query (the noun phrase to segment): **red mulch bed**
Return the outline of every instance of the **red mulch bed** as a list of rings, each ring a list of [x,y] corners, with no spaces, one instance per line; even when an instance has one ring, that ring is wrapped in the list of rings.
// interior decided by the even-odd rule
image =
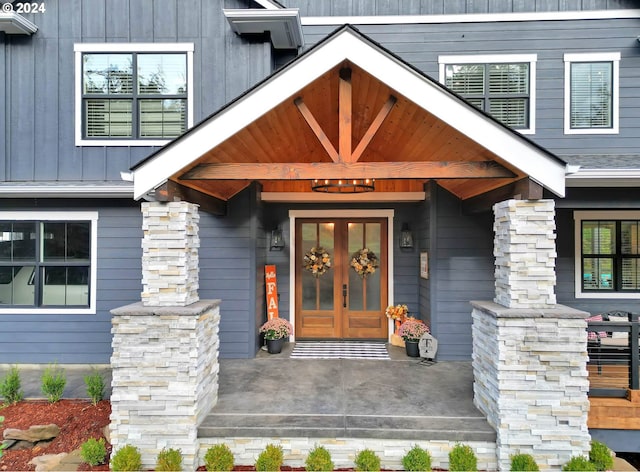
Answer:
[[[89,401],[71,400],[63,400],[51,404],[45,401],[24,401],[0,409],[0,416],[4,416],[5,420],[0,429],[0,434],[7,428],[27,429],[32,425],[56,424],[61,428],[61,432],[49,445],[28,450],[6,451],[0,461],[0,471],[20,471],[35,470],[35,466],[27,464],[34,457],[49,454],[67,453],[79,448],[83,442],[92,437],[97,439],[103,436],[104,427],[110,423],[109,417],[111,410],[110,402],[105,400],[94,406]],[[81,466],[81,470],[109,470],[108,464],[91,468],[87,463]]]

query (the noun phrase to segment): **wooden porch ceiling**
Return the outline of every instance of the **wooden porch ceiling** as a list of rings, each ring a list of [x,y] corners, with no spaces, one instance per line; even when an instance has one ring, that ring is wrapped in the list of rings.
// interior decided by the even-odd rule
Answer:
[[[312,179],[345,178],[376,178],[376,192],[402,192],[423,191],[425,182],[433,178],[443,187],[464,200],[520,180],[526,175],[440,119],[348,61],[344,61],[315,80],[301,90],[293,91],[290,97],[170,177],[174,183],[226,201],[254,181],[260,181],[264,192],[310,192]]]

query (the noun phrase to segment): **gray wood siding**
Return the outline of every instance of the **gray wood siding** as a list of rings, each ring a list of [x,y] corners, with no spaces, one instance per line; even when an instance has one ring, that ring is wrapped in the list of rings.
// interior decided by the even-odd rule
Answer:
[[[521,12],[596,10],[637,8],[637,3],[632,0],[280,0],[280,3],[290,8],[299,8],[303,16],[381,15],[419,15],[494,13]]]
[[[251,42],[232,34],[221,8],[245,8],[243,0],[208,1],[204,0],[48,0],[45,13],[24,15],[38,26],[38,32],[32,36],[0,35],[0,68],[2,103],[0,114],[0,130],[4,131],[0,143],[1,181],[120,181],[120,171],[126,171],[157,148],[149,147],[75,147],[75,86],[74,43],[138,42],[186,42],[194,44],[194,122],[196,124],[272,72],[270,43]]]
[[[420,252],[427,252],[430,264],[433,254],[432,250],[431,231],[431,197],[432,187],[435,183],[425,184],[426,200],[420,205],[418,213],[419,217],[418,221],[413,221],[417,226],[417,238],[416,242]],[[432,326],[431,306],[432,297],[431,290],[431,277],[426,279],[421,277],[419,268],[418,274],[419,278],[418,284],[419,296],[419,308],[423,318],[429,326]],[[433,269],[430,265],[429,272]]]
[[[431,325],[433,334],[438,340],[438,360],[470,360],[472,351],[471,324],[472,325],[470,300],[492,300],[494,296],[493,217],[491,213],[476,215],[462,215],[460,201],[443,189],[439,188],[432,193],[430,277],[431,283]]]
[[[558,155],[600,154],[609,155],[637,155],[640,139],[640,50],[636,38],[638,34],[638,19],[633,19],[591,21],[587,20],[562,21],[446,24],[378,25],[355,25],[358,29],[434,79],[439,78],[438,57],[446,55],[524,54],[537,54],[536,103],[536,133],[527,137]],[[620,134],[602,135],[564,135],[564,53],[620,52]],[[333,26],[309,26],[304,29],[307,46],[314,44],[334,30]]]
[[[45,201],[15,200],[2,202],[2,211],[98,211],[97,314],[0,314],[0,363],[47,363],[58,362],[62,364],[73,363],[109,363],[111,355],[111,309],[139,301],[142,289],[141,280],[141,240],[142,236],[140,207],[133,201],[67,201],[53,200]]]

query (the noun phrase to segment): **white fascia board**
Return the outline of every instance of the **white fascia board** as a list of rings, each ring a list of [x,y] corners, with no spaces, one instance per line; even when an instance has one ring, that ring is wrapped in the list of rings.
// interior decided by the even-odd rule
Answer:
[[[36,33],[39,27],[19,14],[14,12],[4,13],[0,12],[0,32],[3,32],[7,34],[23,34],[30,35]]]
[[[624,10],[606,10],[546,12],[508,13],[451,14],[435,15],[392,15],[370,16],[311,16],[302,18],[302,26],[325,26],[349,24],[360,25],[403,24],[430,24],[515,22],[534,21],[554,21],[608,19],[631,19],[640,18],[640,9],[626,9]]]
[[[233,31],[238,35],[247,34],[261,34],[267,31],[270,33],[271,41],[275,49],[296,49],[304,45],[303,32],[299,13],[299,9],[295,8],[289,9],[267,9],[263,10],[255,9],[223,9],[223,12]]]
[[[44,184],[0,184],[0,199],[5,198],[113,198],[131,198],[133,195],[133,185],[70,185],[57,183],[53,184],[42,183]]]
[[[636,169],[581,169],[576,173],[567,175],[566,187],[636,187],[640,186],[640,168]]]
[[[475,108],[466,104],[447,93],[439,86],[427,80],[416,72],[389,56],[365,44],[351,34],[348,40],[351,44],[339,45],[349,52],[349,60],[443,121],[527,174],[533,179],[559,196],[565,196],[565,164],[542,151],[524,139],[520,139],[512,132],[501,125],[489,119]]]
[[[256,4],[260,5],[263,8],[271,10],[280,9],[284,8],[275,2],[273,2],[269,0],[253,0]]]
[[[565,186],[565,165],[487,117],[480,112],[449,94],[440,86],[429,81],[415,71],[401,64],[397,60],[364,42],[350,31],[346,29],[326,43],[302,57],[291,67],[282,71],[278,76],[255,89],[182,139],[176,140],[134,171],[134,198],[138,199],[205,153],[236,133],[296,93],[328,70],[347,59],[470,138],[510,163],[559,196],[564,196]]]

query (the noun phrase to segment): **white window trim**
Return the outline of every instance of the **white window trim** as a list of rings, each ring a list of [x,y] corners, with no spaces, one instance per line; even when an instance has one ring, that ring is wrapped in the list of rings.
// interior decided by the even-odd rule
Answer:
[[[574,275],[575,281],[575,298],[588,299],[640,299],[640,293],[622,293],[618,292],[614,293],[582,292],[582,271],[581,258],[582,260],[581,245],[582,238],[581,229],[582,220],[640,220],[640,211],[574,211],[574,220],[575,234],[574,238],[575,254],[575,271]]]
[[[83,120],[82,107],[82,53],[120,52],[135,53],[158,52],[179,52],[186,53],[187,61],[187,129],[193,126],[194,109],[193,59],[194,43],[78,43],[74,45],[75,61],[75,146],[162,146],[171,141],[171,139],[161,139],[147,140],[133,139],[129,140],[119,139],[107,139],[91,140],[83,138],[82,129]]]
[[[296,219],[303,218],[387,218],[388,262],[388,305],[394,305],[393,238],[393,224],[395,211],[391,209],[370,210],[360,209],[349,209],[347,210],[290,210],[289,213],[289,239],[291,242],[289,246],[290,276],[289,288],[290,292],[289,312],[290,322],[294,328],[294,331],[290,338],[291,343],[295,341],[295,311],[296,263],[295,256],[296,240],[295,235]],[[390,342],[394,329],[393,320],[389,319],[388,326],[388,341]]]
[[[90,294],[89,307],[83,308],[64,307],[58,308],[47,308],[33,307],[17,308],[13,307],[9,308],[0,308],[0,314],[96,314],[97,286],[97,252],[98,212],[93,211],[85,212],[75,212],[71,211],[59,212],[0,211],[0,221],[29,221],[33,220],[38,221],[91,221],[91,233],[90,250],[91,254],[90,267]]]
[[[564,61],[565,65],[564,76],[564,134],[619,134],[619,64],[621,57],[620,52],[610,52],[608,53],[578,53],[564,54]],[[577,62],[613,62],[612,81],[612,128],[592,128],[572,129],[570,121],[570,70],[571,64]]]
[[[530,63],[530,73],[529,84],[530,88],[529,95],[530,100],[529,117],[529,127],[524,129],[513,129],[524,135],[530,135],[535,134],[536,126],[536,72],[537,54],[494,54],[492,55],[451,55],[439,56],[438,60],[439,66],[439,82],[445,86],[445,65],[456,64],[517,63]]]

